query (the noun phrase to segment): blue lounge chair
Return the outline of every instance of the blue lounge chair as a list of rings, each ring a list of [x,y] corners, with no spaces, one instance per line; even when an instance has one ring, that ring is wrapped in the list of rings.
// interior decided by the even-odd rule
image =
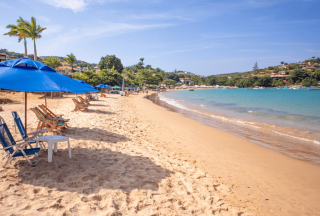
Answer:
[[[47,129],[43,129],[28,133],[26,136],[25,132],[25,128],[19,116],[16,111],[13,111],[12,113],[14,120],[15,125],[18,129],[22,138],[23,139],[27,140],[29,143],[30,149],[31,148],[30,144],[36,144],[37,141],[33,139],[30,139],[31,134],[33,138],[43,134],[45,132],[49,130]],[[41,148],[45,150],[46,150],[46,148],[42,141],[39,142]]]
[[[29,141],[23,140],[18,141],[16,142],[13,138],[11,133],[2,117],[0,117],[0,141],[3,147],[4,148],[1,149],[6,151],[7,162],[2,166],[5,167],[16,157],[19,157],[24,156],[30,164],[32,166],[36,166],[39,161],[37,154],[40,150],[40,148],[35,148],[25,149],[25,146],[30,144]],[[32,155],[36,158],[37,158],[37,162],[36,163],[32,163],[28,156],[29,156]]]

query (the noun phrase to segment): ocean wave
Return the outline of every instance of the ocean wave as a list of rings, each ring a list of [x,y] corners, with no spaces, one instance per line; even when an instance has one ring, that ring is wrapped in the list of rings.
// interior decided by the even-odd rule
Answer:
[[[161,94],[159,94],[159,99],[175,107],[186,110],[202,114],[207,116],[225,121],[232,123],[248,126],[256,129],[260,129],[274,133],[284,136],[299,140],[308,142],[320,145],[320,141],[312,139],[299,136],[296,134],[304,134],[304,131],[300,131],[296,129],[291,128],[289,129],[286,128],[284,129],[278,126],[266,124],[267,123],[262,123],[242,120],[229,117],[221,116],[207,113],[197,110],[191,109],[183,105],[176,100],[168,98]],[[300,116],[278,115],[273,114],[269,113],[263,113],[255,111],[249,110],[246,112],[257,115],[277,116],[281,116],[284,118],[294,120],[300,120],[303,118]],[[288,133],[282,132],[285,131],[294,131],[293,135]],[[201,104],[200,104],[202,106],[206,106]]]

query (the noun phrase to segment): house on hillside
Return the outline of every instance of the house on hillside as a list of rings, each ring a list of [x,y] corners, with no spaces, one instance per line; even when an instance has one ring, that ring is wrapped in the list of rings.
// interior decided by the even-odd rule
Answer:
[[[286,80],[290,75],[289,76],[289,72],[285,71],[281,71],[277,73],[273,73],[269,75],[272,77],[272,78],[277,80],[278,79]]]
[[[61,65],[64,66],[71,66],[66,62],[62,62]]]
[[[57,72],[71,72],[72,68],[69,66],[60,66],[56,68],[55,68]]]
[[[193,85],[194,83],[195,82],[190,79],[192,78],[179,78],[179,83],[184,84]]]
[[[0,62],[6,61],[7,59],[7,55],[4,53],[0,53]]]
[[[290,68],[290,64],[288,65],[283,64],[279,66],[276,66],[280,69],[289,69]]]

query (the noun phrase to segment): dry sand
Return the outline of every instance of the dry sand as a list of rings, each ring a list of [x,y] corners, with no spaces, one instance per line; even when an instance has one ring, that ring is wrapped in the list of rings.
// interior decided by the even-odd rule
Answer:
[[[111,95],[91,103],[90,112],[71,112],[74,106],[71,100],[72,94],[68,98],[48,100],[48,107],[70,119],[71,128],[67,130],[66,136],[70,137],[73,158],[68,158],[67,143],[58,143],[58,152],[53,154],[53,163],[47,163],[47,152],[40,152],[40,163],[35,167],[30,167],[25,158],[16,159],[6,168],[0,168],[0,215],[238,215],[316,215],[320,212],[319,205],[319,194],[320,171],[319,167],[291,159],[272,151],[260,147],[228,134],[168,111],[137,95],[126,97]],[[21,118],[24,119],[24,105],[20,104],[2,105],[4,110],[0,114],[5,120],[15,137],[20,139],[20,135],[14,133],[12,111],[17,111]],[[44,99],[37,99],[39,95],[28,94],[28,108],[44,103]],[[28,130],[35,129],[38,121],[32,112],[28,111]],[[23,101],[23,93],[0,95],[0,97]],[[4,152],[0,151],[0,165],[4,164]]]

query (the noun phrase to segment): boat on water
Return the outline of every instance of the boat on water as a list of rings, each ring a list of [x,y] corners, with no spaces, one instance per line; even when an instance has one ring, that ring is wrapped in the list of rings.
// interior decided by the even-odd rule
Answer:
[[[194,91],[194,89],[189,89],[189,91]]]
[[[253,87],[248,87],[247,90],[253,90]]]

